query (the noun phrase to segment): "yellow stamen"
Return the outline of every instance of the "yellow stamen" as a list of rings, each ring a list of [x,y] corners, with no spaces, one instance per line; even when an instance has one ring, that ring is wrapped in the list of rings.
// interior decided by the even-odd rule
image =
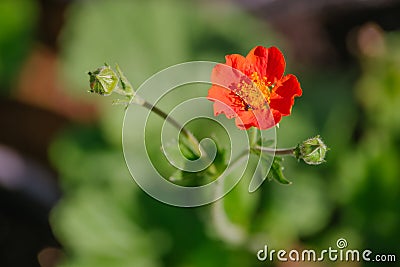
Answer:
[[[264,107],[269,102],[270,94],[271,89],[275,86],[272,83],[267,81],[267,77],[260,78],[257,72],[250,75],[250,79],[243,79],[237,86],[234,91],[236,95],[238,95],[244,102],[246,111],[248,108],[257,109]]]
[[[260,79],[257,72],[254,72],[251,76],[251,78],[253,82],[263,94],[267,102],[269,103],[269,99],[271,90],[274,86],[270,81],[269,83],[266,76],[262,77],[262,79]]]

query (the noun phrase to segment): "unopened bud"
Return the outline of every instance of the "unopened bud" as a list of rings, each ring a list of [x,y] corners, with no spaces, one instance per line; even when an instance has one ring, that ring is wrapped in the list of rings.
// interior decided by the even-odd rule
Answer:
[[[107,95],[111,94],[113,90],[117,87],[119,79],[118,78],[115,72],[107,65],[106,65],[99,68],[92,72],[88,72],[88,73],[90,77],[90,92],[95,93],[102,95]]]
[[[326,161],[325,160],[326,153],[328,149],[321,139],[320,136],[317,136],[306,140],[297,146],[294,152],[296,157],[296,158],[301,159],[306,163],[312,165],[317,165],[322,163]]]

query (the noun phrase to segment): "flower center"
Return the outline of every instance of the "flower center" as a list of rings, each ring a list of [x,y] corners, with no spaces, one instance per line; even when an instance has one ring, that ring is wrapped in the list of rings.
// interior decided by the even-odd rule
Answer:
[[[267,81],[267,77],[260,78],[257,72],[255,72],[250,75],[249,79],[242,79],[237,86],[233,89],[234,93],[242,99],[245,110],[252,109],[259,109],[264,107],[270,100],[270,94],[271,90],[274,86],[272,83]]]
[[[254,72],[250,77],[253,82],[255,85],[261,92],[264,96],[266,101],[269,103],[270,94],[272,89],[275,86],[272,83],[267,81],[267,77],[263,76],[265,77],[260,78],[257,72]]]

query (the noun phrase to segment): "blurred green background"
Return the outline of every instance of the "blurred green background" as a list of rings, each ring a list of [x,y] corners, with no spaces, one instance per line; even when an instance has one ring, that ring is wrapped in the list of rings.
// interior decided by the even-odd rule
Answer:
[[[266,245],[272,249],[314,249],[318,251],[336,246],[336,239],[346,238],[349,249],[370,249],[376,254],[395,254],[399,262],[400,214],[400,114],[397,110],[400,104],[400,6],[397,1],[243,1],[141,1],[1,0],[0,5],[0,206],[0,266],[81,266],[172,266],[176,267],[231,266],[373,266],[380,263],[352,262],[259,262],[255,254]],[[223,61],[226,54],[238,53],[244,55],[255,45],[278,46],[285,55],[288,67],[286,73],[295,73],[302,85],[303,97],[296,99],[292,115],[283,119],[277,131],[278,147],[292,146],[319,133],[331,149],[325,164],[313,167],[291,158],[285,159],[285,174],[294,183],[288,187],[268,181],[254,194],[247,193],[248,180],[244,179],[222,201],[199,208],[177,208],[160,203],[147,195],[134,183],[125,164],[121,143],[121,132],[124,110],[122,106],[113,106],[110,99],[88,94],[88,72],[106,63],[120,65],[135,88],[155,73],[174,64],[196,60]],[[384,266],[400,266],[393,262]],[[198,130],[198,136],[207,134]]]

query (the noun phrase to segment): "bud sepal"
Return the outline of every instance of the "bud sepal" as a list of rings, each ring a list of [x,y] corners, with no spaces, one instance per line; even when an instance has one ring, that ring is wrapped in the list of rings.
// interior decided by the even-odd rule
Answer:
[[[296,158],[300,160],[301,159],[306,163],[310,165],[318,165],[325,162],[326,153],[329,149],[324,143],[318,134],[317,136],[308,139],[303,142],[297,146],[294,150],[294,154]]]
[[[119,79],[114,71],[113,71],[109,65],[105,64],[105,65],[99,68],[92,72],[87,72],[90,77],[90,88],[89,92],[107,96],[111,94],[118,86]]]

